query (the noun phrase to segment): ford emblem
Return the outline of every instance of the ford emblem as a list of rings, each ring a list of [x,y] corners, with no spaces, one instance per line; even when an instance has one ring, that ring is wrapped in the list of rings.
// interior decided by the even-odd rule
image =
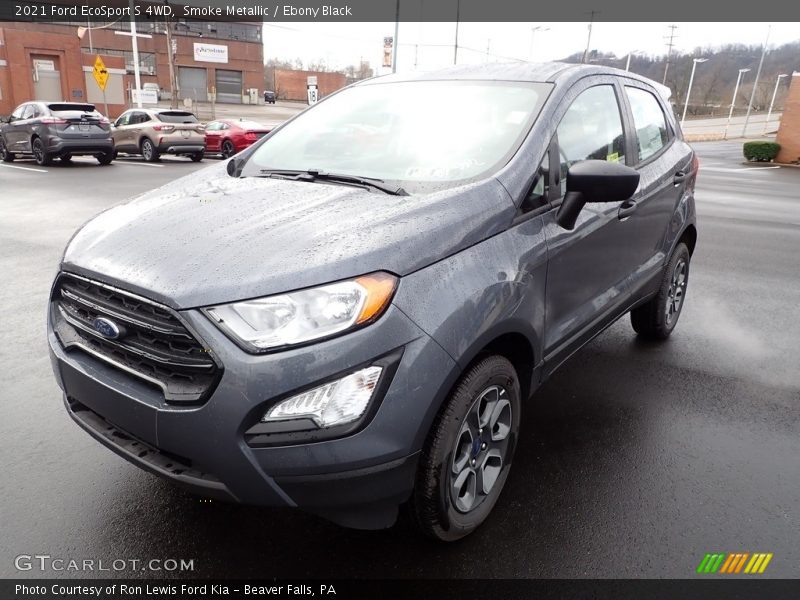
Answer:
[[[109,339],[118,339],[123,334],[121,329],[115,322],[103,317],[98,317],[93,322],[94,329],[102,336]]]

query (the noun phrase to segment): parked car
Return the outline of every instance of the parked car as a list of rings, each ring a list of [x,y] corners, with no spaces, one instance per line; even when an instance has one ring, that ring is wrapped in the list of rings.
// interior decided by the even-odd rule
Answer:
[[[109,165],[113,159],[113,142],[111,138],[109,121],[95,109],[94,104],[67,102],[44,102],[37,101],[20,104],[0,125],[0,160],[11,163],[16,157],[32,156],[38,165],[47,166],[57,157],[63,163],[68,163],[73,156],[84,155],[95,156],[101,165]]]
[[[205,495],[252,504],[299,507],[350,527],[390,527],[404,503],[422,532],[439,540],[454,540],[473,532],[490,514],[508,477],[529,397],[571,355],[627,312],[638,335],[662,341],[673,333],[685,302],[691,258],[697,235],[693,193],[699,164],[668,107],[661,85],[631,73],[598,66],[555,63],[461,66],[433,73],[367,80],[333,94],[232,159],[104,212],[77,232],[67,247],[51,294],[48,340],[53,364],[69,415],[94,438],[134,464]],[[339,133],[356,129],[368,151]]]
[[[136,108],[124,112],[114,123],[112,133],[114,144],[114,153],[139,154],[148,162],[158,161],[162,154],[186,155],[196,162],[202,160],[205,147],[204,128],[193,113],[181,110]]]
[[[145,91],[154,91],[156,94],[159,101],[162,99],[162,94],[160,86],[156,83],[152,82],[142,84],[142,89]]]
[[[264,100],[266,103],[270,103],[275,104],[276,100],[276,95],[274,91],[269,90],[265,90],[264,93]]]
[[[207,154],[220,154],[223,158],[228,158],[248,147],[270,132],[272,128],[253,121],[224,119],[208,123],[205,129],[205,148]]]

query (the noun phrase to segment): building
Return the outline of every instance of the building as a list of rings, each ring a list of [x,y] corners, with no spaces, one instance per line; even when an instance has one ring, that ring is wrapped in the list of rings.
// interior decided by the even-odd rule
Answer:
[[[777,162],[800,164],[800,72],[794,72],[791,78],[789,92],[785,102],[779,130],[775,141],[781,145],[781,150],[776,158]]]
[[[338,90],[348,84],[345,74],[337,72],[327,72],[283,69],[275,68],[274,73],[274,90],[280,99],[299,101],[307,102],[307,89],[309,77],[316,77],[320,98],[324,97]]]
[[[92,102],[113,118],[131,104],[131,89],[135,88],[132,45],[129,22],[123,20],[115,23],[88,22],[0,22],[0,115],[9,114],[17,104],[31,100],[67,100]],[[156,83],[162,91],[162,98],[169,98],[171,88],[169,63],[167,25],[171,33],[175,79],[179,99],[190,99],[197,102],[248,103],[258,103],[263,87],[262,23],[180,21],[167,23],[144,19],[136,22],[141,83]],[[110,75],[104,95],[94,80],[92,71],[97,56],[101,57]]]

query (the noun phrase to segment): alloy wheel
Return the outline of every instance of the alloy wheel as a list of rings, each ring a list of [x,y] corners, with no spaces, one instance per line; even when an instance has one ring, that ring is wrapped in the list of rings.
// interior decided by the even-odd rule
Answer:
[[[458,435],[453,449],[449,475],[449,486],[452,503],[459,512],[468,513],[482,503],[484,499],[490,495],[499,477],[506,459],[512,422],[512,408],[506,389],[500,386],[493,385],[481,392],[468,411]]]
[[[671,325],[673,321],[677,319],[677,317],[681,310],[687,283],[687,275],[688,265],[684,259],[679,259],[676,264],[672,274],[667,294],[666,303],[665,317],[667,325]]]

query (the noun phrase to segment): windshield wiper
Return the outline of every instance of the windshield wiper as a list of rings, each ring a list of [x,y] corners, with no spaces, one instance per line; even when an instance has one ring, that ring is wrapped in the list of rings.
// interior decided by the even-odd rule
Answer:
[[[410,195],[401,187],[387,184],[382,180],[375,178],[329,173],[315,169],[310,169],[305,171],[293,170],[271,169],[263,169],[259,172],[262,176],[279,178],[297,181],[306,181],[310,182],[319,181],[328,181],[378,190],[391,195],[404,196]]]

